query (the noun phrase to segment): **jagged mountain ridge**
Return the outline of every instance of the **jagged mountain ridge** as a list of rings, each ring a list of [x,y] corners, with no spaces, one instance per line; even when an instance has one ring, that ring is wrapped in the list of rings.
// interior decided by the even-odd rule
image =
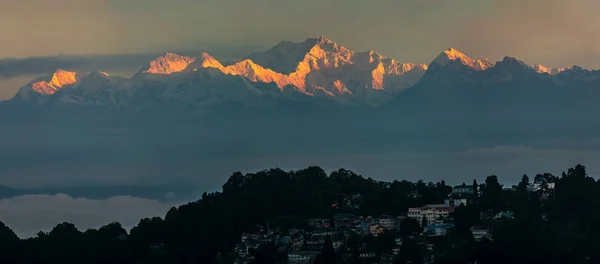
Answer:
[[[600,117],[600,107],[595,103],[600,96],[600,71],[591,71],[575,66],[553,73],[548,73],[545,69],[538,66],[531,66],[513,57],[506,57],[483,70],[466,62],[461,55],[455,60],[451,60],[443,67],[434,61],[430,66],[428,71],[418,83],[405,91],[402,95],[395,98],[386,105],[387,112],[410,112],[410,116],[402,116],[406,118],[427,120],[448,126],[459,125],[474,131],[480,128],[486,128],[499,131],[509,129],[509,127],[521,127],[525,130],[553,130],[561,126],[577,127],[583,130],[600,128],[600,123],[593,121]]]
[[[51,95],[55,93],[64,87],[75,84],[80,77],[76,72],[71,72],[61,69],[57,69],[54,73],[41,77],[35,79],[31,82],[20,89],[16,96],[20,99],[25,100],[31,99],[30,96],[45,95]]]
[[[201,68],[217,68],[226,74],[243,76],[254,82],[274,83],[282,90],[287,86],[292,87],[298,92],[312,96],[321,93],[331,96],[352,95],[368,100],[370,95],[369,90],[386,91],[392,91],[406,88],[416,83],[428,66],[408,63],[399,63],[392,59],[386,58],[374,52],[354,52],[323,37],[318,38],[310,38],[301,43],[282,42],[270,50],[252,55],[240,61],[227,66],[223,65],[206,53],[197,62],[192,58],[167,54],[151,64],[150,70],[144,71],[152,73],[172,73],[177,71],[171,70],[165,71],[161,65],[178,65],[178,71],[192,71]],[[276,65],[278,61],[286,65],[280,66]],[[289,70],[290,65],[295,65],[294,70]]]
[[[457,61],[461,64],[470,68],[476,71],[483,71],[495,66],[495,63],[486,58],[478,60],[475,60],[469,57],[454,48],[450,48],[444,51],[433,60],[432,64],[435,64],[441,67],[444,67],[454,61]]]
[[[225,102],[233,102],[245,105],[260,105],[272,100],[312,100],[323,97],[325,102],[333,102],[367,106],[380,106],[397,97],[403,97],[406,91],[408,95],[432,93],[438,97],[449,91],[454,91],[451,97],[490,96],[477,91],[457,92],[447,86],[468,86],[456,81],[468,82],[471,86],[487,86],[504,82],[535,79],[543,85],[557,86],[592,86],[599,80],[597,72],[583,69],[576,66],[560,69],[551,69],[538,64],[530,66],[514,58],[507,57],[499,62],[493,62],[488,59],[473,59],[453,48],[443,51],[429,65],[398,62],[372,51],[354,52],[324,37],[310,38],[300,43],[282,42],[267,51],[252,54],[242,60],[225,66],[206,52],[196,58],[168,53],[150,62],[131,78],[114,77],[102,72],[94,72],[86,75],[59,69],[52,74],[37,79],[21,88],[9,104],[42,105],[62,106],[62,104],[122,108],[132,107],[136,109],[160,105],[179,108],[212,106]]]
[[[178,86],[178,81],[185,82],[185,78],[197,78],[197,71],[206,71],[206,69],[216,69],[224,75],[242,77],[250,81],[250,86],[264,86],[264,84],[272,84],[278,87],[282,95],[290,98],[325,97],[343,102],[370,105],[376,105],[391,98],[391,94],[411,86],[417,82],[427,69],[425,65],[398,62],[371,51],[367,52],[354,52],[323,37],[310,38],[301,43],[278,44],[276,47],[286,46],[291,49],[295,47],[309,47],[299,62],[295,62],[296,66],[293,72],[278,72],[270,68],[280,69],[267,62],[268,67],[258,64],[252,60],[265,61],[276,60],[281,52],[281,48],[275,53],[271,50],[261,53],[254,54],[242,60],[224,67],[219,61],[206,53],[198,57],[189,57],[168,53],[152,61],[144,67],[133,78],[110,85],[112,89],[110,93],[123,93],[128,90],[137,90],[141,83],[153,82],[155,86],[162,86],[166,95],[173,86]],[[40,97],[61,96],[65,93],[53,94],[62,87],[52,88],[52,93],[43,90],[37,91]],[[123,102],[118,103],[110,99],[110,105],[127,105]],[[295,54],[290,58],[282,58],[294,61],[299,56]],[[71,83],[71,87],[81,87],[81,84]],[[80,76],[79,79],[86,79],[86,76]],[[64,71],[59,69],[56,73]]]
[[[310,48],[323,53],[296,55],[286,65],[298,64],[290,73],[268,63],[269,67],[256,63],[269,52],[231,63],[222,63],[207,54],[180,60],[175,56],[165,56],[166,60],[153,70],[150,63],[131,78],[114,77],[100,72],[75,74],[75,81],[58,82],[61,86],[51,94],[33,93],[40,96],[24,100],[21,95],[0,104],[0,122],[6,149],[15,151],[49,145],[56,149],[70,148],[74,157],[84,156],[79,146],[96,144],[90,153],[100,149],[101,156],[93,156],[103,162],[117,153],[123,160],[145,163],[166,159],[173,153],[185,153],[186,157],[202,157],[208,159],[220,153],[229,157],[243,152],[255,159],[261,155],[299,155],[303,153],[319,159],[315,152],[361,155],[406,149],[414,151],[502,146],[565,146],[597,144],[597,136],[600,132],[600,107],[596,102],[600,95],[600,72],[572,67],[556,74],[549,74],[509,56],[493,64],[483,59],[473,59],[453,49],[432,58],[432,64],[418,66],[426,71],[421,75],[409,64],[402,64],[373,52],[351,52],[323,40],[321,46]],[[316,84],[322,88],[305,85],[305,91],[291,84],[283,85],[276,80],[292,80],[297,68],[310,70],[303,80],[305,84]],[[396,87],[389,77],[415,77],[415,84],[405,88]],[[37,81],[52,83],[52,74]],[[383,91],[372,81],[383,79]],[[33,91],[33,85],[26,85],[22,90]],[[32,154],[26,151],[22,155],[27,161]],[[170,63],[167,57],[175,58],[175,63]],[[10,150],[4,157],[12,157]],[[281,79],[265,79],[274,76]]]

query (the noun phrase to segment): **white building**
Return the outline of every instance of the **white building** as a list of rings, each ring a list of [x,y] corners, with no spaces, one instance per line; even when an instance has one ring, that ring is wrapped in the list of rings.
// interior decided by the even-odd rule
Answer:
[[[413,219],[421,224],[424,216],[427,222],[428,223],[434,223],[438,218],[442,218],[447,217],[452,213],[453,213],[456,207],[443,204],[441,205],[427,205],[423,207],[409,208],[408,213],[408,218]]]
[[[451,194],[448,195],[447,199],[445,199],[445,203],[446,205],[455,206],[459,206],[461,205],[466,206],[475,193],[475,188],[471,185],[463,185],[465,184],[453,187]]]

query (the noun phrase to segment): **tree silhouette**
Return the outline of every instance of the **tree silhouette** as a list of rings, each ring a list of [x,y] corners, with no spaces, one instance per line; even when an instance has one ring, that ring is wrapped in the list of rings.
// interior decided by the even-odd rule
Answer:
[[[252,250],[251,255],[255,258],[249,263],[254,264],[282,264],[287,262],[287,255],[279,251],[277,247],[274,244],[270,243],[259,246],[256,250]]]
[[[12,263],[17,262],[17,257],[14,252],[17,248],[20,240],[13,230],[0,221],[0,263]]]
[[[331,237],[328,234],[325,238],[325,243],[323,248],[320,254],[318,255],[317,256],[315,260],[315,264],[326,264],[333,263],[331,264],[338,263],[342,263],[342,261],[338,254],[336,254],[335,249],[334,249]]]
[[[505,203],[503,189],[498,180],[498,176],[493,175],[486,177],[485,183],[482,187],[480,202],[481,209],[487,210],[500,211],[505,208]]]
[[[423,246],[418,244],[412,239],[404,239],[402,244],[400,248],[400,252],[396,258],[394,262],[399,264],[410,263],[416,263],[414,264],[424,263],[425,252]]]
[[[402,236],[417,234],[422,232],[422,227],[419,222],[415,220],[410,218],[407,218],[402,221],[400,226],[399,233]]]
[[[243,232],[256,232],[262,227],[305,227],[304,220],[317,217],[330,218],[340,211],[330,205],[341,199],[345,201],[360,192],[360,208],[348,208],[349,212],[358,215],[402,214],[410,207],[416,207],[431,203],[438,203],[450,193],[452,189],[443,182],[435,183],[401,181],[383,182],[363,177],[347,170],[340,169],[328,175],[319,167],[311,167],[293,172],[273,169],[250,173],[233,173],[220,192],[204,193],[199,200],[170,209],[163,219],[159,217],[142,219],[128,234],[119,223],[110,223],[98,229],[92,229],[81,232],[71,223],[59,223],[49,232],[39,232],[37,236],[20,240],[9,227],[0,222],[0,263],[233,263],[233,249]],[[554,190],[547,186],[548,195],[529,191],[530,178],[525,174],[515,187],[504,189],[496,176],[488,176],[477,193],[477,182],[473,181],[475,201],[459,207],[453,212],[454,224],[447,236],[430,238],[418,235],[423,231],[419,221],[408,218],[403,221],[397,234],[387,231],[377,237],[360,238],[356,234],[347,239],[345,251],[352,255],[348,263],[362,263],[359,254],[364,241],[367,246],[366,250],[380,255],[388,253],[394,246],[394,238],[401,237],[403,242],[396,263],[422,263],[426,255],[425,244],[434,244],[435,263],[597,263],[600,259],[600,243],[596,242],[600,234],[600,192],[600,182],[588,176],[585,166],[578,165],[564,172],[560,178],[547,173],[535,176],[554,184]],[[266,243],[252,251],[255,263],[286,263],[285,248]],[[340,258],[333,248],[332,238],[327,236],[325,246],[316,260],[320,263],[338,263]],[[514,211],[514,218],[480,219],[479,214],[488,211]],[[490,229],[493,234],[487,239],[475,241],[471,232],[472,226]]]

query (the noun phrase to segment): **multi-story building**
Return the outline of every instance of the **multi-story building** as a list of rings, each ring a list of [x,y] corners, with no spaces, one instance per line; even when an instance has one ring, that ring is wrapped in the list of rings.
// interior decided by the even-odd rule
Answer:
[[[463,184],[463,185],[454,186],[452,189],[452,190],[451,194],[470,195],[474,195],[474,189],[473,185],[467,185]]]
[[[443,204],[439,205],[428,205],[421,207],[409,208],[408,213],[408,218],[413,219],[417,221],[421,224],[424,217],[428,223],[435,223],[436,219],[447,217],[452,213],[453,213],[456,207]]]
[[[447,205],[454,206],[467,205],[470,199],[472,199],[473,195],[475,194],[475,190],[473,186],[474,185],[463,185],[465,184],[453,187],[451,194],[445,199],[445,204]]]

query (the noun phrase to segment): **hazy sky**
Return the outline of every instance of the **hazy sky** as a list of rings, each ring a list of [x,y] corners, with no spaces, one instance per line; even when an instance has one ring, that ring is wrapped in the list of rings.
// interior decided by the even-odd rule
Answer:
[[[498,60],[506,55],[515,56],[529,63],[541,63],[551,66],[566,66],[577,64],[585,67],[600,68],[600,16],[596,15],[600,7],[600,1],[594,0],[336,0],[305,0],[299,1],[271,0],[25,0],[3,0],[0,12],[0,36],[0,58],[69,54],[135,53],[174,50],[193,50],[207,44],[228,46],[232,48],[252,45],[271,46],[281,40],[299,41],[309,36],[323,35],[353,50],[374,50],[403,61],[427,63],[441,51],[452,46],[474,57],[487,57]]]

